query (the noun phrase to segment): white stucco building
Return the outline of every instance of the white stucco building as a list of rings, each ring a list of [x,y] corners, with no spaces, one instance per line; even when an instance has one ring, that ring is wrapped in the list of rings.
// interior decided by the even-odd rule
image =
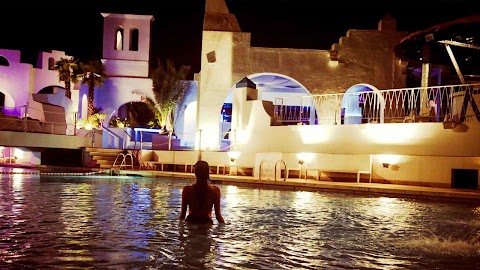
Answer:
[[[264,48],[251,46],[250,33],[242,32],[239,24],[223,0],[207,0],[202,36],[201,71],[197,74],[185,101],[177,107],[178,122],[174,124],[177,136],[202,153],[202,158],[218,168],[250,168],[254,177],[261,177],[261,164],[268,163],[271,167],[281,161],[286,172],[297,170],[300,176],[320,177],[323,172],[361,171],[368,173],[368,181],[447,187],[454,186],[453,172],[464,170],[477,172],[477,179],[468,179],[474,187],[478,186],[478,171],[480,167],[480,125],[473,104],[480,99],[477,93],[480,85],[441,85],[442,67],[431,68],[425,63],[421,87],[405,89],[408,63],[398,58],[394,52],[395,45],[408,34],[396,30],[396,19],[387,16],[378,23],[377,29],[351,29],[327,50],[310,50],[290,48]],[[148,15],[114,14],[104,13],[103,60],[110,78],[95,91],[95,106],[102,108],[107,115],[107,122],[125,103],[142,101],[142,95],[152,95],[152,82],[149,75],[151,24],[153,17]],[[70,116],[77,112],[81,119],[87,112],[87,88],[79,83],[73,87],[71,100],[65,99],[55,71],[49,70],[53,60],[66,56],[61,52],[41,53],[37,67],[20,63],[20,51],[0,50],[0,91],[4,97],[1,104],[4,114],[20,116],[26,113],[20,108],[27,104],[40,110],[37,117],[31,109],[27,112],[30,117],[43,121],[48,120],[40,109],[50,106],[60,107],[64,112],[67,134],[74,131]],[[144,159],[153,158],[152,162],[191,163],[199,154],[194,150],[188,159],[185,152],[164,154],[154,149],[143,153]],[[105,128],[100,147],[125,147],[123,130]],[[230,160],[227,155],[229,149],[241,153]],[[13,144],[14,140],[0,134],[0,139]],[[41,90],[50,87],[54,94],[42,94]],[[473,98],[463,102],[470,90]],[[436,86],[429,86],[434,74]]]

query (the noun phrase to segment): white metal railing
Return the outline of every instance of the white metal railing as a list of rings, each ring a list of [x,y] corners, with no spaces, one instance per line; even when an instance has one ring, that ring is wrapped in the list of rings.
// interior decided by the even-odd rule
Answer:
[[[0,107],[0,131],[19,131],[37,133],[69,135],[75,135],[76,123],[76,113],[65,113],[60,110],[54,111],[42,110],[26,105],[18,107]]]
[[[372,91],[366,91],[350,93],[329,94],[306,96],[276,98],[274,106],[274,122],[288,124],[302,123],[307,124],[354,124],[375,122],[376,123],[407,122],[441,122],[447,117],[460,122],[480,121],[480,114],[477,106],[480,102],[480,84],[468,84],[464,85],[455,85],[409,88]]]

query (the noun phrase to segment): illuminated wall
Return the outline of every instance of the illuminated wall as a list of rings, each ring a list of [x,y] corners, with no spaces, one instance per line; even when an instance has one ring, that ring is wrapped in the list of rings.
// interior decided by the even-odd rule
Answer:
[[[199,90],[197,127],[202,130],[201,146],[207,149],[218,149],[220,127],[219,116],[223,103],[232,87],[242,79],[252,74],[263,73],[276,73],[292,78],[297,81],[307,89],[310,94],[343,93],[350,87],[357,84],[368,84],[378,89],[404,88],[406,83],[405,67],[406,63],[402,63],[394,54],[394,47],[400,39],[404,37],[407,33],[397,31],[395,18],[387,16],[379,22],[377,29],[371,30],[350,29],[345,36],[340,38],[338,44],[333,44],[331,50],[323,50],[284,48],[267,48],[251,47],[250,33],[241,32],[239,27],[231,27],[237,20],[232,20],[230,24],[217,20],[219,15],[232,17],[222,0],[208,2],[214,2],[223,8],[215,9],[215,5],[207,5],[203,31],[200,80]]]
[[[152,81],[149,77],[150,41],[151,22],[153,21],[153,16],[149,15],[115,14],[107,13],[101,13],[104,18],[103,41],[103,61],[109,78],[105,80],[103,85],[97,88],[94,93],[94,97],[95,107],[102,107],[102,113],[108,114],[105,120],[106,124],[119,107],[129,102],[134,102],[141,101],[143,96],[148,96],[153,97],[152,90]],[[82,85],[80,89],[80,102],[83,102],[88,93],[88,86]],[[122,40],[123,46],[115,46],[118,36],[117,29],[123,29]],[[80,118],[85,118],[80,109]]]

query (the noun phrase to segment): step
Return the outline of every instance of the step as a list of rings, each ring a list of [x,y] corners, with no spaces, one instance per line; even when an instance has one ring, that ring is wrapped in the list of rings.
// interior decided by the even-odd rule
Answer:
[[[101,164],[100,163],[99,168],[104,169],[110,169],[114,166],[111,164]]]
[[[113,162],[115,162],[110,160],[106,160],[100,159],[102,160],[95,160],[95,163],[98,164],[108,164],[113,165]]]
[[[123,149],[111,148],[94,148],[89,147],[85,148],[87,152],[121,152],[125,151]]]
[[[101,160],[99,159],[107,160],[111,160],[112,162],[118,157],[116,156],[109,156],[93,155],[95,156],[91,156],[93,160]],[[124,158],[120,157],[117,159],[121,160]]]
[[[95,156],[110,157],[114,157],[118,156],[121,152],[117,153],[111,152],[89,152],[91,153],[87,153],[91,156]]]

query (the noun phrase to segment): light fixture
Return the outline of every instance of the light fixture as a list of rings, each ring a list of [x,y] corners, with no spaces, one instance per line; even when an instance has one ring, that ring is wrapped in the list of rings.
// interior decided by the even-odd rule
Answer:
[[[309,163],[312,161],[315,155],[314,153],[300,152],[302,153],[297,153],[297,159],[299,160],[299,164],[302,165],[306,163],[308,164]]]
[[[235,161],[236,160],[237,160],[241,153],[237,151],[230,151],[229,153],[228,151],[228,155],[229,157],[231,162],[234,163]]]
[[[383,164],[382,162],[383,168],[389,168],[390,164],[391,163],[384,162]]]

